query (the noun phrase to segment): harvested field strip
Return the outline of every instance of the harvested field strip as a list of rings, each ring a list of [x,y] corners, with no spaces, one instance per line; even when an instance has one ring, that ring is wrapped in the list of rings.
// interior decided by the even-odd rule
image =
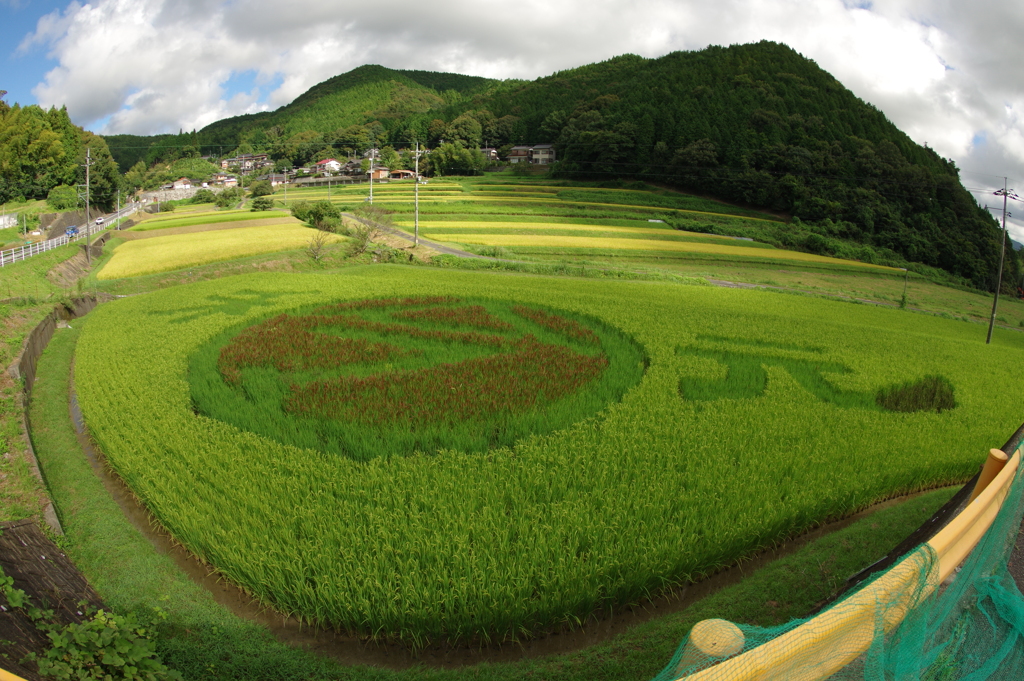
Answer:
[[[226,213],[203,214],[178,218],[154,220],[147,220],[128,231],[146,231],[203,224],[211,224],[258,219],[291,217],[289,213],[282,211],[269,211],[257,213],[250,211],[235,211]]]
[[[641,238],[654,237],[658,240],[674,241],[692,243],[707,243],[716,244],[741,242],[744,247],[776,250],[771,245],[740,239],[736,237],[685,231],[668,228],[624,227],[607,227],[595,225],[572,225],[552,223],[504,223],[491,222],[465,223],[431,222],[420,221],[420,229],[431,233],[457,235],[464,232],[476,235],[519,235],[531,239],[535,238],[538,231],[544,231],[546,236],[562,236],[582,238]],[[408,227],[408,223],[402,221],[401,226]]]
[[[649,234],[662,235],[666,234],[685,235],[698,235],[697,233],[674,230],[669,227],[633,227],[559,223],[555,222],[509,222],[476,220],[470,221],[420,220],[420,229],[450,232],[469,230],[522,230],[531,232],[543,230],[572,231],[596,231],[613,233]],[[731,238],[714,235],[698,234],[702,237],[725,239]],[[411,226],[412,222],[403,219],[397,223],[404,226]]]
[[[502,226],[521,228],[529,228],[533,225],[548,225],[561,228],[566,226],[621,227],[635,229],[672,230],[670,226],[664,223],[653,223],[646,219],[612,218],[599,218],[528,214],[524,215],[510,215],[502,213],[443,213],[431,212],[428,218],[419,220],[421,225],[426,224],[448,228],[461,228],[463,224],[470,225],[476,224],[481,227]],[[402,213],[398,219],[402,224],[412,224],[411,214]]]
[[[540,198],[512,196],[508,197],[480,196],[473,194],[459,196],[459,202],[486,203],[501,204],[511,206],[521,204],[525,206],[544,205],[583,206],[625,210],[634,210],[640,212],[660,214],[668,213],[715,216],[720,217],[724,216],[766,222],[776,222],[780,220],[726,213],[649,205],[605,203],[586,201],[565,200],[553,198]],[[380,202],[395,203],[413,202],[413,197],[403,197],[383,197]],[[424,203],[425,199],[421,195],[420,204]],[[375,195],[375,202],[379,199]]]
[[[282,216],[271,218],[264,218],[216,223],[211,223],[138,232],[128,230],[118,233],[117,237],[125,241],[136,241],[142,239],[158,238],[167,236],[198,233],[202,232],[287,224],[299,224],[298,219]]]
[[[163,222],[180,219],[184,217],[193,217],[186,214],[189,211],[185,211],[186,215],[183,215],[177,211],[172,212],[162,212],[154,214],[143,213],[139,219],[149,223]],[[235,215],[251,212],[246,210],[218,210],[213,212],[220,216]]]
[[[549,229],[543,230],[542,236],[596,239],[613,238],[651,240],[662,242],[691,243],[722,244],[727,243],[744,247],[775,251],[775,247],[768,244],[726,236],[663,230],[657,230],[652,233],[632,233],[628,230],[618,231],[609,231],[599,228],[585,228],[579,229]],[[474,235],[494,235],[519,236],[527,240],[539,238],[538,230],[520,229],[505,229],[477,228],[464,230]],[[446,227],[441,233],[449,235],[459,235],[462,231],[451,231]]]
[[[876,265],[799,252],[755,247],[690,241],[662,241],[646,239],[606,238],[594,238],[569,236],[470,234],[432,231],[426,234],[427,238],[442,242],[511,247],[583,248],[701,253],[764,258],[847,265],[890,270],[895,269]]]
[[[116,248],[110,261],[97,275],[97,279],[112,279],[149,274],[265,253],[302,248],[308,244],[313,231],[296,221],[291,223],[258,227],[209,231],[201,233],[164,236],[123,243]],[[336,241],[342,238],[331,235],[331,239]]]

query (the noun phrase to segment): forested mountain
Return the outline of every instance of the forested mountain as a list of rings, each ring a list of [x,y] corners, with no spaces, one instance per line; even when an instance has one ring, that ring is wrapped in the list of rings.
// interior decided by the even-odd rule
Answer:
[[[22,107],[17,104],[11,106],[3,101],[4,91],[0,91],[0,204],[15,199],[34,199],[45,198],[56,188],[58,195],[71,196],[72,205],[76,200],[74,186],[85,183],[85,164],[87,148],[91,149],[90,193],[93,204],[106,208],[114,206],[119,180],[117,169],[104,139],[72,124],[65,108],[45,110],[35,105]]]
[[[555,143],[559,160],[552,172],[566,178],[607,180],[638,179],[784,213],[810,226],[821,239],[801,241],[800,247],[829,252],[829,240],[863,243],[960,276],[983,288],[992,288],[1000,247],[999,227],[960,184],[956,165],[916,143],[816,64],[782,44],[761,43],[674,53],[655,59],[626,55],[531,81],[502,81],[365,66],[322,83],[278,111],[222,120],[196,133],[165,137],[150,149],[148,160],[172,160],[186,151],[226,155],[238,152],[263,152],[295,166],[332,155],[360,152],[372,146],[407,146],[413,138],[434,147],[441,139],[465,146]],[[1020,281],[1020,264],[1011,256],[1007,281]],[[114,153],[125,170],[129,156],[116,147]]]
[[[277,111],[243,115],[215,122],[198,132],[154,136],[116,135],[107,137],[123,173],[141,159],[149,165],[158,161],[170,161],[201,147],[203,154],[228,155],[236,151],[240,153],[277,149],[277,155],[302,165],[327,146],[361,151],[372,146],[387,144],[392,132],[410,117],[438,108],[444,108],[497,82],[486,78],[447,73],[390,69],[375,65],[366,65],[318,84]]]

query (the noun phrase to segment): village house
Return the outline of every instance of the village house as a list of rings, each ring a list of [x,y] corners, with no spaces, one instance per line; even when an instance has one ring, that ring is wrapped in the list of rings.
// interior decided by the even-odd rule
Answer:
[[[487,147],[480,150],[488,161],[498,161],[498,152],[496,148]]]
[[[185,189],[191,189],[193,185],[190,179],[182,177],[172,183],[172,188],[176,190]]]
[[[324,173],[336,173],[340,171],[341,167],[341,163],[333,158],[322,160],[315,164],[316,171]]]
[[[269,166],[270,162],[266,154],[242,154],[236,157],[222,160],[221,165],[222,169],[226,169],[233,166],[238,166],[243,172],[247,172]]]
[[[410,170],[406,170],[395,170],[390,173],[390,179],[395,179],[399,180],[408,179],[412,179],[415,177],[415,173]]]
[[[372,180],[379,180],[388,179],[390,175],[390,171],[389,168],[380,166],[382,167],[375,167],[370,174],[372,176]]]
[[[533,146],[530,150],[530,162],[534,164],[552,164],[555,160],[555,150],[553,144],[539,144]]]
[[[536,145],[522,145],[512,147],[508,154],[508,159],[509,163],[553,164],[556,159],[555,149],[553,144],[538,144]]]
[[[507,157],[509,163],[525,163],[529,162],[530,154],[530,146],[514,146],[509,151]]]

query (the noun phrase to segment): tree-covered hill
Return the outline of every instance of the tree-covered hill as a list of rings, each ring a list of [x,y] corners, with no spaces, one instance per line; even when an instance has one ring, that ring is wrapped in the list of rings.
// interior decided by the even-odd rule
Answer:
[[[877,109],[861,100],[815,63],[782,44],[761,43],[674,53],[655,60],[629,55],[490,91],[483,104],[492,116],[518,115],[530,142],[555,142],[560,161],[557,172],[565,177],[598,179],[632,177],[653,181],[731,201],[787,213],[819,226],[818,248],[827,253],[829,239],[853,240],[894,251],[908,260],[941,268],[989,288],[999,259],[999,227],[960,184],[956,165],[912,141]],[[1017,260],[1012,257],[1010,281],[1020,281]],[[468,111],[466,105],[445,112],[451,119]]]
[[[64,108],[45,110],[35,105],[23,107],[16,103],[12,106],[3,101],[4,91],[0,90],[0,203],[16,200],[45,198],[55,190],[57,208],[69,209],[75,207],[76,185],[84,185],[87,148],[91,152],[90,193],[92,204],[110,210],[115,205],[119,179],[117,168],[104,139],[73,124]]]
[[[433,147],[443,139],[466,146],[555,143],[559,160],[552,172],[564,178],[606,180],[636,179],[794,216],[795,235],[781,232],[775,240],[788,246],[824,253],[849,252],[839,245],[859,242],[896,258],[946,270],[981,288],[993,288],[1001,238],[997,224],[960,185],[956,165],[910,139],[873,106],[864,102],[812,61],[784,45],[766,42],[673,53],[655,60],[628,54],[531,81],[496,81],[465,76],[365,66],[323,82],[278,111],[226,119],[197,132],[157,139],[145,160],[169,162],[196,149],[222,156],[243,152],[264,152],[286,165],[301,165],[329,156],[360,152],[373,146],[405,147],[414,139]],[[1006,281],[1020,281],[1020,264],[1011,249]],[[125,170],[132,155],[112,149]]]
[[[197,132],[153,136],[113,135],[108,138],[123,173],[141,160],[148,165],[186,155],[201,146],[203,153],[225,156],[235,152],[265,151],[278,147],[281,155],[301,164],[311,159],[324,144],[354,149],[388,143],[389,131],[398,127],[408,118],[434,109],[446,107],[456,100],[471,96],[496,82],[485,78],[448,73],[408,70],[395,70],[376,65],[366,65],[318,84],[276,111],[242,115],[218,121]]]

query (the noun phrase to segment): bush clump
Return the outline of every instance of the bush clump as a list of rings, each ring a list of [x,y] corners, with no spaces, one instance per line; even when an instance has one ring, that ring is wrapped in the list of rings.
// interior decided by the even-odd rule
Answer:
[[[205,188],[200,188],[190,200],[190,203],[195,204],[213,203],[216,202],[217,197],[215,193],[209,189]]]
[[[292,216],[322,231],[337,232],[341,225],[341,210],[327,199],[313,203],[306,201],[299,201],[291,206]]]
[[[260,196],[253,199],[251,203],[251,211],[264,211],[272,209],[274,205],[274,200],[269,196]]]

